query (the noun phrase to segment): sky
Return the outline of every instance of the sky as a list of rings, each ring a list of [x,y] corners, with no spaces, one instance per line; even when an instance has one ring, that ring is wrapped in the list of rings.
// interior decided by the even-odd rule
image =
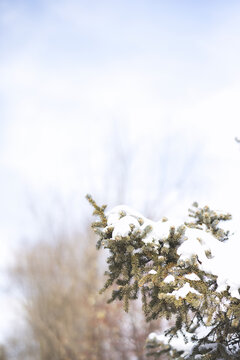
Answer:
[[[236,1],[160,1],[65,1],[0,0],[0,172],[1,176],[0,197],[0,259],[2,271],[14,260],[14,248],[22,246],[24,239],[34,238],[48,226],[58,226],[63,220],[66,227],[79,226],[83,217],[92,213],[84,199],[85,193],[91,193],[98,201],[116,205],[121,201],[156,219],[162,215],[181,217],[193,200],[232,213],[237,224],[240,216],[238,197],[240,178],[240,146],[234,139],[240,136],[240,3]],[[1,304],[6,309],[0,319],[0,340],[4,336],[12,321],[6,302],[14,302],[3,277],[0,283],[2,294]]]

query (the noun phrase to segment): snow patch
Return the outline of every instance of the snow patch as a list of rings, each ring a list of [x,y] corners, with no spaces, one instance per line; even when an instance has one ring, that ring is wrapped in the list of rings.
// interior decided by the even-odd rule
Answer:
[[[194,293],[200,295],[198,291],[197,291],[188,284],[190,283],[185,283],[187,284],[183,284],[185,285],[179,289],[172,292],[171,295],[173,295],[177,298],[175,299],[184,298],[185,298],[189,292]]]
[[[182,237],[181,244],[177,250],[178,255],[180,256],[179,261],[185,261],[195,256],[198,262],[199,268],[204,271],[217,276],[218,291],[224,291],[229,285],[229,290],[232,296],[240,299],[240,295],[238,290],[240,287],[240,279],[239,274],[240,270],[239,255],[239,244],[237,235],[231,236],[229,240],[225,242],[220,241],[208,231],[185,226],[185,233]],[[107,226],[105,230],[112,226],[113,229],[112,238],[118,240],[119,237],[125,237],[129,235],[133,229],[143,232],[148,225],[150,229],[147,235],[143,240],[146,244],[156,241],[160,241],[164,242],[164,247],[169,247],[167,240],[171,226],[177,227],[182,224],[177,224],[165,219],[155,222],[146,218],[136,211],[125,205],[121,205],[113,208],[107,215]],[[189,274],[184,276],[190,280],[199,280],[196,274]],[[164,282],[170,281],[168,276]],[[188,288],[183,288],[182,293]],[[192,292],[196,291],[192,288]]]

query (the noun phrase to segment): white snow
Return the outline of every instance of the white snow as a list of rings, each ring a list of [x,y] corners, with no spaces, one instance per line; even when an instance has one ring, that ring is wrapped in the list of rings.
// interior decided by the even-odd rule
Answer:
[[[192,273],[190,274],[186,274],[185,277],[186,278],[190,280],[197,281],[201,280],[200,279],[196,274]]]
[[[157,271],[156,271],[152,269],[152,270],[149,271],[148,274],[152,274],[153,275],[157,274]]]
[[[219,291],[225,290],[227,286],[230,286],[230,292],[232,296],[240,299],[240,295],[238,291],[240,287],[240,278],[239,274],[240,270],[238,245],[237,240],[237,236],[231,237],[227,242],[221,242],[210,233],[197,229],[187,228],[185,233],[186,239],[180,246],[177,251],[180,256],[180,260],[185,260],[190,258],[196,254],[199,262],[199,268],[206,272],[211,273],[217,276],[218,290]],[[211,252],[211,258],[207,258],[206,252]]]
[[[180,337],[177,338],[177,337],[171,339],[171,346],[177,350],[180,351],[184,350],[184,355],[188,354],[191,350],[193,346],[193,344],[191,341],[190,337],[188,338],[189,342],[186,344],[181,334]],[[167,345],[169,343],[170,339],[166,335],[162,334],[158,334],[154,332],[153,332],[149,334],[148,339],[148,340],[153,341],[155,341],[159,343],[163,343]]]
[[[189,292],[194,293],[199,295],[199,292],[197,291],[188,284],[190,283],[185,283],[181,288],[172,292],[171,295],[173,295],[177,298],[175,299],[184,298],[185,298]]]
[[[238,291],[240,287],[240,282],[239,247],[237,234],[230,236],[229,240],[225,242],[221,242],[203,227],[203,230],[192,228],[185,226],[185,234],[182,236],[181,243],[177,250],[179,257],[179,261],[184,261],[189,260],[194,256],[200,269],[206,272],[217,276],[218,291],[225,290],[228,285],[230,288],[230,292],[232,296],[240,299],[240,295]],[[147,243],[159,240],[163,241],[165,247],[169,247],[167,240],[171,226],[177,227],[182,224],[173,223],[169,221],[162,221],[154,222],[146,218],[139,213],[126,206],[118,206],[107,214],[107,227],[113,227],[112,238],[118,240],[119,237],[124,237],[130,234],[133,225],[135,230],[143,231],[146,227],[150,225],[151,229],[143,241]],[[178,337],[171,338],[171,344],[175,349],[184,351],[183,356],[189,353],[195,344],[191,340],[192,334],[186,331],[187,345],[180,333]],[[190,293],[200,294],[187,282],[182,286],[168,295],[174,295],[177,299],[184,298]],[[198,338],[206,337],[212,327],[202,325],[196,329],[195,334]],[[170,338],[162,334],[151,333],[148,340],[155,340],[167,344]],[[201,280],[195,273],[185,274],[185,279],[196,281]],[[170,283],[175,280],[174,276],[170,274],[164,280],[165,283]],[[147,273],[155,276],[158,272],[153,269]],[[224,309],[229,304],[222,301],[221,305]]]
[[[180,225],[179,220],[175,223],[167,221],[162,220],[155,222],[143,216],[138,212],[125,205],[121,205],[114,207],[111,211],[106,214],[107,218],[107,223],[108,227],[113,225],[114,229],[112,237],[116,239],[116,236],[126,236],[130,230],[130,224],[134,224],[136,228],[142,231],[148,226],[150,226],[151,230],[144,239],[145,243],[151,242],[155,239],[156,240],[163,240],[167,238],[169,234],[170,227],[176,227]],[[164,246],[168,246],[167,242]]]
[[[148,337],[148,340],[153,341],[155,341],[159,343],[163,343],[166,345],[170,343],[172,347],[179,351],[184,351],[184,352],[183,356],[187,355],[191,352],[193,348],[196,343],[193,342],[191,338],[193,334],[186,331],[184,333],[186,337],[187,340],[187,344],[185,341],[181,333],[178,334],[178,337],[175,337],[170,340],[170,335],[159,334],[154,332],[150,333]],[[212,327],[206,327],[202,325],[200,325],[195,331],[194,335],[196,335],[198,339],[205,337],[210,331],[211,331]]]
[[[128,215],[121,218],[114,224],[114,228],[112,236],[115,238],[118,236],[120,236],[124,237],[128,235],[130,233],[131,229],[130,225],[134,225],[136,227],[140,226],[136,218]]]
[[[197,257],[199,268],[206,272],[213,274],[217,276],[218,291],[225,290],[228,285],[230,288],[230,292],[232,296],[240,299],[240,295],[238,291],[240,287],[240,279],[239,246],[237,234],[231,236],[229,240],[225,242],[221,242],[208,231],[192,228],[185,226],[185,233],[182,237],[182,242],[177,251],[178,255],[180,256],[179,261],[185,261],[193,256]],[[113,208],[107,215],[107,228],[113,227],[112,238],[117,240],[120,237],[124,237],[129,235],[131,231],[131,225],[134,225],[134,229],[142,231],[150,224],[151,229],[143,241],[147,243],[157,240],[165,241],[164,247],[170,247],[166,240],[171,226],[177,227],[182,224],[162,220],[155,222],[146,218],[136,211],[125,205],[121,205]],[[180,290],[178,290],[177,296],[181,296],[188,290],[189,292],[188,284]],[[199,280],[196,274],[189,274],[184,276],[190,280]],[[165,282],[170,282],[173,280],[170,274],[165,280]]]
[[[175,279],[173,275],[168,275],[164,280],[165,283],[169,283],[174,281]]]

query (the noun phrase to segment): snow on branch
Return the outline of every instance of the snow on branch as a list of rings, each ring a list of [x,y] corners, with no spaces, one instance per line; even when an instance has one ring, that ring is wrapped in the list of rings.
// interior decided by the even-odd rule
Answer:
[[[102,291],[112,286],[112,296],[109,302],[117,300],[123,301],[124,307],[127,312],[130,301],[135,299],[141,294],[143,309],[147,321],[163,317],[170,321],[173,325],[163,334],[153,334],[149,336],[147,345],[149,353],[159,357],[166,352],[171,359],[211,360],[230,359],[240,359],[240,295],[239,254],[236,234],[229,236],[229,232],[218,226],[223,222],[232,218],[229,214],[223,214],[212,211],[208,206],[201,208],[195,202],[189,212],[192,221],[184,224],[175,224],[164,218],[160,221],[154,222],[126,206],[118,206],[105,213],[105,207],[98,207],[90,197],[91,203],[95,208],[95,213],[100,217],[100,221],[92,224],[99,237],[98,246],[109,249],[107,279]]]

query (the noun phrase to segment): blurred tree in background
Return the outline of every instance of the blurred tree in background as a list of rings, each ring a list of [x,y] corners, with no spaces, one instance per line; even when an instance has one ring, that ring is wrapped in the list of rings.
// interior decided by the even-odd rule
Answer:
[[[159,321],[154,324],[146,324],[139,310],[140,304],[136,302],[132,307],[129,314],[124,314],[119,302],[110,307],[106,302],[108,295],[103,296],[98,294],[100,288],[103,281],[100,276],[101,258],[95,248],[95,239],[93,234],[86,229],[83,235],[78,233],[71,236],[64,234],[60,234],[54,239],[46,239],[21,251],[18,256],[18,262],[11,272],[13,279],[20,288],[23,297],[26,320],[26,329],[13,338],[9,340],[7,350],[10,359],[68,360],[107,359],[111,360],[128,359],[144,359],[145,350],[144,345],[148,332],[160,326]]]
[[[25,324],[21,329],[17,329],[17,335],[12,336],[5,345],[6,353],[11,360],[85,360],[106,359],[113,360],[136,359],[145,360],[145,340],[150,332],[160,328],[160,321],[146,323],[140,309],[142,305],[140,301],[135,301],[131,306],[128,315],[123,311],[120,303],[115,303],[111,306],[107,306],[108,292],[103,295],[98,294],[104,280],[102,274],[105,267],[104,254],[96,251],[96,238],[89,228],[89,219],[83,214],[84,221],[80,222],[81,232],[73,231],[72,212],[66,210],[60,200],[54,206],[58,211],[57,215],[61,220],[56,221],[54,211],[48,205],[46,218],[44,210],[33,203],[31,209],[35,218],[35,226],[42,229],[37,233],[43,236],[37,241],[31,238],[31,245],[21,247],[15,258],[15,265],[10,274],[20,294],[20,301],[23,305]],[[105,194],[110,203],[123,203],[136,201],[149,217],[158,217],[166,207],[172,206],[181,197],[188,185],[185,172],[194,177],[196,171],[193,159],[199,156],[199,146],[193,154],[187,155],[175,150],[177,134],[173,134],[162,143],[154,154],[152,163],[139,157],[139,152],[130,147],[121,128],[117,129],[109,138],[112,143],[108,144],[100,178],[94,178],[91,173],[88,179],[99,199]],[[152,190],[151,195],[144,201],[144,191],[149,192],[150,181]],[[169,201],[168,196],[177,189],[177,196]],[[149,180],[148,173],[155,173]],[[178,153],[178,161],[175,160]]]

